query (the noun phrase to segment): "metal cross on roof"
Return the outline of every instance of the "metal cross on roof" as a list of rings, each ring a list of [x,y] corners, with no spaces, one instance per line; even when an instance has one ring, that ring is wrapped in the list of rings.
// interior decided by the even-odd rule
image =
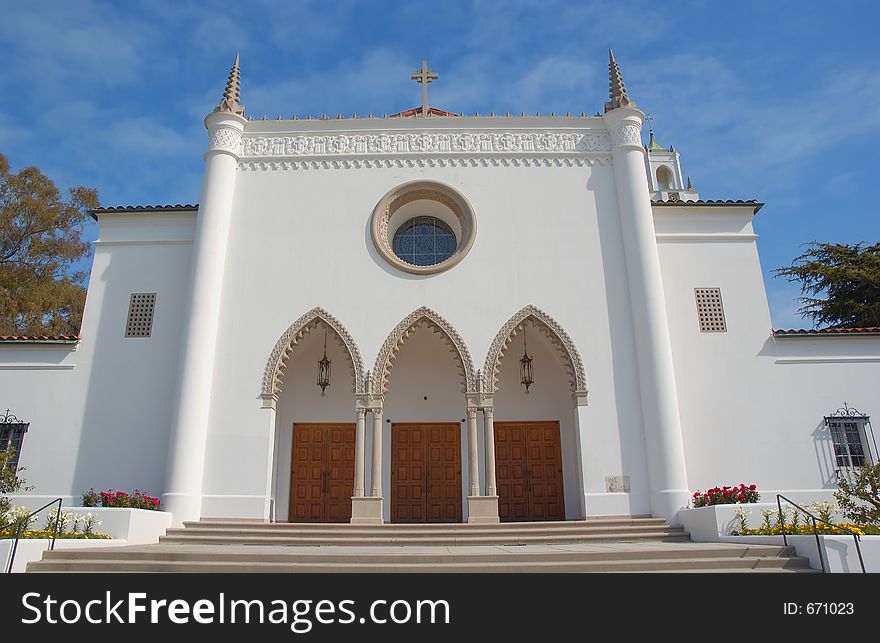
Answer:
[[[416,81],[421,85],[422,93],[422,97],[421,112],[423,116],[427,116],[429,112],[427,97],[427,85],[433,81],[439,78],[438,74],[432,71],[427,68],[427,61],[421,61],[421,68],[411,74],[411,79]]]

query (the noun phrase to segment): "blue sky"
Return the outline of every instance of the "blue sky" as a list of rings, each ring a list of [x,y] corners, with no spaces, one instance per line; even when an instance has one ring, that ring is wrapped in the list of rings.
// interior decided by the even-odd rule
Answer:
[[[757,198],[767,203],[755,222],[775,327],[805,326],[797,312],[798,287],[770,276],[772,269],[789,263],[805,241],[855,242],[880,240],[880,220],[874,200],[880,127],[880,53],[876,33],[880,10],[876,2],[569,2],[542,0],[411,2],[395,1],[104,2],[89,0],[26,3],[1,0],[0,42],[6,63],[0,81],[0,148],[15,169],[35,164],[62,186],[96,186],[103,205],[195,202],[198,198],[206,137],[201,120],[219,100],[234,52],[241,51],[243,102],[252,116],[391,113],[417,105],[420,91],[408,76],[424,57],[442,77],[430,87],[431,105],[462,112],[600,112],[607,93],[607,49],[613,46],[631,97],[653,117],[658,140],[681,151],[683,171],[692,177],[703,198]]]

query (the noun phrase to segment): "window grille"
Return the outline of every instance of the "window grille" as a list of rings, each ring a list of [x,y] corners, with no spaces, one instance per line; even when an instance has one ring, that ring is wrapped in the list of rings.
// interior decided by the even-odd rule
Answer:
[[[131,296],[125,335],[127,337],[150,337],[151,333],[156,297],[156,293],[132,293]]]
[[[11,446],[15,448],[15,454],[14,459],[7,463],[7,466],[17,469],[23,442],[24,436],[28,429],[29,424],[21,421],[13,415],[12,416],[7,408],[5,416],[0,416],[0,451],[4,451]]]
[[[832,439],[834,462],[838,475],[849,475],[855,468],[873,465],[877,452],[876,443],[870,421],[870,417],[861,413],[856,409],[848,407],[845,402],[844,407],[824,418]],[[875,456],[872,458],[871,448],[872,444]]]
[[[695,295],[700,331],[704,333],[713,332],[727,332],[726,324],[721,296],[720,288],[695,288]]]

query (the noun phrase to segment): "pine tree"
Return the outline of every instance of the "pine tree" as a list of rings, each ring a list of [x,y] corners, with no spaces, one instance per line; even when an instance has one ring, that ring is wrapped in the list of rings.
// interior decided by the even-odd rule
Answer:
[[[77,334],[79,330],[85,298],[85,271],[75,271],[74,267],[89,256],[90,246],[82,237],[89,209],[99,206],[97,191],[82,187],[71,188],[65,200],[56,185],[36,167],[25,168],[11,175],[7,158],[0,153],[0,335],[36,335]]]
[[[827,326],[847,328],[880,326],[880,243],[869,245],[865,242],[850,245],[813,242],[807,244],[808,250],[793,260],[792,265],[777,269],[775,274],[801,284],[800,313],[805,317],[810,317],[816,327]]]

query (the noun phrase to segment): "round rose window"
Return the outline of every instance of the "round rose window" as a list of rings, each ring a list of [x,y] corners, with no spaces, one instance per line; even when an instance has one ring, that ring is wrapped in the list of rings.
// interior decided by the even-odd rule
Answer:
[[[438,218],[429,216],[419,216],[405,222],[396,232],[393,239],[392,248],[396,256],[406,263],[417,266],[431,266],[441,263],[453,255],[457,246],[457,241],[451,227]]]

